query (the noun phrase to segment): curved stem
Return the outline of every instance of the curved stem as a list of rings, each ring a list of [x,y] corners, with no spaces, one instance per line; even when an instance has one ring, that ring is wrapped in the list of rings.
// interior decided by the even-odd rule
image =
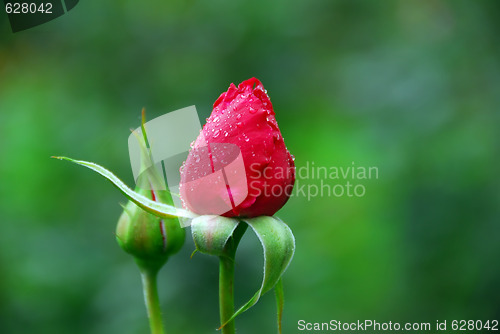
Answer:
[[[144,296],[151,330],[151,334],[164,334],[162,319],[157,287],[157,276],[158,270],[154,270],[143,268],[141,268],[141,275],[143,287]]]
[[[232,316],[234,313],[234,279],[235,257],[236,250],[239,243],[248,226],[246,223],[240,223],[234,232],[233,235],[227,244],[223,254],[219,258],[219,295],[220,319],[222,328],[222,334],[235,334],[235,324],[234,320],[226,323]]]

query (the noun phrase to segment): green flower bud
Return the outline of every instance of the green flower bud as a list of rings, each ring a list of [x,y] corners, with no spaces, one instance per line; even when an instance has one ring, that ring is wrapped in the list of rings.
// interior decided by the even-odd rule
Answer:
[[[122,249],[134,256],[140,266],[152,267],[159,269],[167,260],[169,256],[178,252],[183,245],[185,238],[185,231],[181,227],[177,218],[160,218],[151,214],[146,212],[130,200],[125,207],[123,212],[119,219],[116,231],[116,237],[118,242]],[[172,200],[168,191],[144,189],[137,185],[135,191],[153,200],[168,204],[172,204]]]
[[[178,218],[161,218],[147,212],[131,201],[129,201],[119,219],[116,230],[116,236],[118,243],[125,251],[133,256],[141,268],[151,270],[159,270],[167,260],[169,256],[178,252],[184,244],[185,232],[179,222]],[[173,206],[172,198],[164,180],[152,161],[150,151],[146,148],[147,136],[142,137],[135,133],[141,147],[141,173],[137,181],[135,191],[140,194],[152,200]],[[146,134],[143,125],[143,134]]]

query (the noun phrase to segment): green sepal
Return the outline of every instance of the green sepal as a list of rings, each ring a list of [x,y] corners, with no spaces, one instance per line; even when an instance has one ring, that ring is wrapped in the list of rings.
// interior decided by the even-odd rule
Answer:
[[[107,179],[117,188],[130,200],[146,211],[158,217],[165,218],[174,218],[178,217],[189,218],[189,219],[197,217],[197,215],[187,210],[177,208],[171,205],[153,201],[145,196],[134,191],[130,188],[110,171],[100,165],[90,162],[80,160],[76,160],[66,157],[54,157],[51,158],[69,161],[88,168],[103,176]]]
[[[249,225],[257,236],[263,248],[264,257],[263,280],[260,288],[248,302],[238,309],[226,323],[222,324],[221,328],[257,303],[261,296],[275,287],[278,311],[278,329],[281,334],[281,321],[283,306],[283,292],[281,278],[291,261],[295,250],[295,239],[289,227],[278,218],[265,216],[249,219],[240,219],[245,223]],[[239,219],[208,215],[206,216],[200,216],[192,220],[191,226],[193,239],[195,243],[197,251],[216,256],[224,256],[228,248],[228,242],[232,240],[233,235],[239,224]]]
[[[213,215],[204,215],[193,219],[191,222],[191,228],[193,240],[197,251],[207,254],[217,256],[222,256],[225,250],[226,244],[233,234],[239,223],[237,219]]]
[[[238,309],[226,323],[232,321],[239,315],[247,310],[256,304],[261,296],[273,288],[280,280],[291,261],[295,250],[295,239],[291,230],[284,222],[277,218],[266,216],[262,216],[250,219],[243,219],[252,229],[260,241],[263,248],[264,256],[263,281],[260,288],[248,302]],[[282,312],[279,309],[279,314]]]

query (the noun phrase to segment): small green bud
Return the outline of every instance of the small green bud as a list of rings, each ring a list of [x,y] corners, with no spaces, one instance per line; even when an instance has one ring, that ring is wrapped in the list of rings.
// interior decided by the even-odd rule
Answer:
[[[142,269],[159,270],[167,260],[169,256],[178,252],[184,244],[185,232],[177,218],[161,218],[147,212],[131,201],[129,201],[119,219],[116,230],[116,237],[119,244],[126,252],[134,256],[135,260]],[[165,181],[156,168],[151,155],[151,151],[146,147],[147,139],[144,126],[145,120],[143,110],[142,137],[137,131],[133,132],[139,142],[141,149],[141,172],[136,183],[135,192],[155,201],[173,206],[173,201]]]
[[[181,248],[184,242],[185,236],[185,231],[181,227],[177,218],[160,218],[148,213],[132,202],[130,200],[124,208],[124,211],[119,219],[116,231],[117,240],[122,249],[134,256],[140,266],[152,267],[158,269],[166,262],[169,256],[178,252]],[[144,189],[137,186],[135,191],[155,201],[170,204],[172,203],[169,192],[164,190],[158,190]]]

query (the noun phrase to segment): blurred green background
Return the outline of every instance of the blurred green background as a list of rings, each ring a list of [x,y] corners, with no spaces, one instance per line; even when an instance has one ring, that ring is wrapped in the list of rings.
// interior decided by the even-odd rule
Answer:
[[[365,197],[293,197],[277,215],[290,225],[298,242],[295,257],[285,276],[284,333],[297,333],[298,319],[314,322],[365,320],[435,323],[439,319],[500,319],[500,158],[500,1],[333,1],[329,0],[273,1],[157,1],[83,1],[67,14],[44,25],[13,34],[2,11],[0,21],[0,333],[95,333],[147,333],[148,328],[138,272],[131,258],[116,245],[113,232],[125,199],[105,180],[83,168],[48,158],[57,154],[101,163],[133,186],[127,144],[129,129],[139,126],[141,108],[146,106],[149,119],[194,104],[205,120],[214,101],[231,84],[255,76],[263,82],[271,97],[282,133],[298,167],[314,162],[316,166],[377,166],[380,178],[355,182],[366,186]],[[200,254],[189,258],[194,248],[189,236],[184,249],[163,268],[160,279],[161,299],[170,333],[214,333],[218,324],[217,259]],[[262,253],[257,238],[248,232],[237,255],[237,305],[250,297],[261,283]],[[237,320],[238,334],[275,333],[275,299],[270,293]],[[298,179],[299,184],[318,184],[322,180]],[[339,180],[325,180],[332,186]]]

